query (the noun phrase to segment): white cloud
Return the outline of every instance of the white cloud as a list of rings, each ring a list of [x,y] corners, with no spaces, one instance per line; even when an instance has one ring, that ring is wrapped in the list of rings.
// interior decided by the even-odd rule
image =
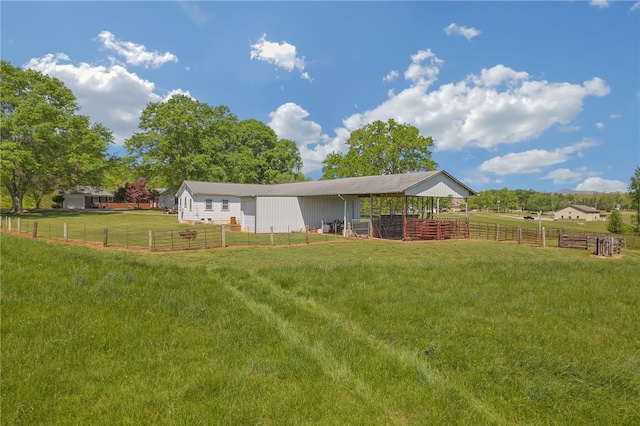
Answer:
[[[201,27],[205,26],[209,22],[210,18],[199,6],[198,2],[188,1],[178,1],[177,3],[183,10],[186,14],[188,18],[192,20],[195,24]]]
[[[411,56],[412,62],[404,74],[405,79],[410,80],[415,85],[419,85],[425,89],[437,80],[437,76],[442,65],[443,61],[436,56],[430,49],[422,50]],[[427,60],[428,60],[427,65],[422,63]]]
[[[475,28],[471,27],[471,28],[463,26],[459,26],[458,24],[452,23],[444,29],[444,30],[447,35],[452,35],[452,34],[464,36],[469,41],[473,38],[481,34],[481,31]]]
[[[320,152],[322,143],[332,143],[327,152],[333,152],[337,146],[340,152],[344,152],[345,142],[351,132],[376,120],[386,121],[390,118],[417,127],[422,135],[434,137],[435,151],[457,151],[469,148],[480,148],[491,150],[502,144],[513,144],[532,139],[554,127],[564,131],[575,131],[580,127],[572,122],[582,110],[584,98],[588,96],[604,96],[611,91],[603,79],[596,77],[581,84],[540,80],[532,80],[528,73],[511,69],[501,64],[470,75],[461,81],[445,84],[428,91],[436,80],[444,61],[438,58],[430,49],[415,53],[403,77],[410,82],[409,87],[396,94],[392,90],[388,90],[388,99],[371,109],[343,118],[343,127],[336,129],[335,138],[319,140],[314,150]],[[305,164],[305,171],[316,170],[313,166]]]
[[[328,154],[341,151],[344,147],[339,144],[347,138],[334,138],[332,141],[327,135],[322,133],[320,125],[307,119],[309,113],[301,107],[294,103],[287,103],[280,106],[274,111],[268,114],[271,119],[269,125],[275,132],[279,138],[292,140],[297,143],[303,163],[303,173],[315,170],[321,169],[322,163]]]
[[[595,127],[598,129],[604,129],[605,127],[604,123],[600,122],[596,122],[598,123],[595,123]]]
[[[477,75],[470,75],[463,81],[445,84],[432,91],[425,90],[435,79],[443,62],[434,55],[429,66],[420,71],[416,69],[416,54],[404,76],[414,84],[395,95],[390,91],[388,100],[372,109],[346,118],[343,122],[347,129],[354,130],[376,120],[386,120],[390,118],[416,126],[422,134],[434,137],[436,150],[454,151],[470,147],[492,149],[501,144],[511,144],[535,138],[553,126],[569,126],[582,109],[583,99],[588,96],[604,96],[610,90],[604,81],[596,77],[583,85],[565,82],[531,81],[527,73],[515,71],[501,64],[482,71]]]
[[[609,1],[607,0],[590,0],[590,5],[596,7],[601,8],[605,8],[609,6]]]
[[[523,174],[540,172],[542,168],[568,161],[572,154],[580,155],[582,150],[597,145],[595,141],[584,139],[582,141],[567,147],[558,148],[552,151],[538,149],[517,153],[512,153],[502,156],[494,157],[483,162],[479,167],[479,171],[499,175]]]
[[[611,119],[621,118],[622,116],[619,114],[610,114],[609,117]]]
[[[575,190],[582,191],[610,192],[620,192],[624,193],[627,192],[627,184],[621,181],[617,180],[609,180],[598,177],[589,177],[581,183],[576,186]]]
[[[564,168],[560,168],[562,169],[557,169],[550,172],[545,176],[541,179],[551,179],[554,184],[563,184],[576,181],[582,178],[583,174],[578,171],[574,171]]]
[[[178,62],[177,56],[168,52],[163,53],[147,51],[144,45],[138,44],[131,42],[117,40],[113,34],[107,31],[102,31],[98,36],[98,38],[106,49],[113,51],[125,58],[126,63],[137,66],[143,66],[146,68],[157,68],[168,62]]]
[[[155,93],[155,83],[143,79],[128,70],[120,64],[111,64],[107,66],[89,64],[84,62],[73,64],[67,55],[60,53],[55,55],[49,54],[40,58],[33,58],[24,66],[52,77],[59,78],[74,94],[83,114],[89,116],[93,122],[100,122],[112,131],[116,144],[122,145],[137,129],[141,112],[145,108],[147,103],[161,101],[162,97]]]
[[[250,58],[274,64],[277,67],[290,72],[295,69],[299,70],[301,74],[301,78],[311,81],[313,80],[305,70],[305,57],[297,57],[297,50],[295,46],[287,42],[280,43],[268,41],[264,33],[257,43],[251,45]]]
[[[633,12],[637,10],[640,10],[640,0],[639,2],[635,2],[631,8],[630,7],[629,12]]]
[[[397,70],[393,70],[389,72],[383,79],[384,82],[389,82],[393,81],[398,78],[399,74]]]

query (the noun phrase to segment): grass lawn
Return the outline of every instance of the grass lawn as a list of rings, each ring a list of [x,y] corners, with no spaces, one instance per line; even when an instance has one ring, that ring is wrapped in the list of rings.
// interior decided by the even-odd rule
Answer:
[[[581,250],[527,247],[509,243],[469,241],[424,242],[342,241],[305,246],[251,247],[160,254],[98,250],[1,234],[2,424],[422,424],[439,425],[498,424],[623,425],[640,424],[640,251],[627,250],[617,259],[596,258]]]

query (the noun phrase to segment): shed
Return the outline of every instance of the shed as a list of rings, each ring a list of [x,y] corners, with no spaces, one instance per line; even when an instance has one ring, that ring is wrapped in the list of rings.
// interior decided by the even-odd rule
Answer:
[[[439,211],[437,207],[440,198],[449,197],[466,199],[477,193],[444,171],[430,171],[428,172],[374,176],[268,185],[188,181],[183,182],[176,195],[178,199],[178,220],[182,223],[205,223],[224,224],[235,223],[244,231],[257,233],[278,232],[296,232],[311,228],[326,230],[328,225],[339,224],[344,226],[360,221],[362,200],[369,198],[372,207],[374,197],[400,200],[398,211],[385,210],[386,215],[397,217],[404,222],[402,234],[406,233],[406,220],[409,214],[408,197],[421,198],[431,203],[430,212]],[[382,207],[378,218],[383,221]]]

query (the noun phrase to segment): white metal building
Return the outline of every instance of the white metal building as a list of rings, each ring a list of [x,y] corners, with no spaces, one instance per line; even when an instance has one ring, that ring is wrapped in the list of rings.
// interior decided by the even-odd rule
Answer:
[[[364,197],[383,196],[410,196],[440,198],[449,197],[466,199],[476,193],[443,170],[417,173],[375,176],[269,185],[184,181],[176,194],[178,201],[178,219],[180,223],[238,224],[243,232],[268,233],[272,227],[274,232],[296,232],[311,228],[324,229],[327,224],[339,221],[345,224],[360,219],[360,199]]]

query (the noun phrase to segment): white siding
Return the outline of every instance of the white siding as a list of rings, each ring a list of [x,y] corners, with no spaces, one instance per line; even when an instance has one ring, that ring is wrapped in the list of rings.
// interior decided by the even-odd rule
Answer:
[[[274,232],[300,232],[305,230],[305,224],[302,214],[302,210],[297,197],[258,197],[256,201],[256,233],[269,233],[272,225]]]
[[[330,223],[336,220],[343,221],[345,214],[345,201],[346,199],[346,218],[347,222],[360,218],[360,201],[358,197],[346,196],[344,200],[336,196],[314,196],[310,197],[258,197],[256,206],[256,233],[269,233],[272,225],[275,232],[304,232],[307,226],[321,229],[322,223]]]
[[[229,224],[232,216],[236,218],[236,222],[239,223],[242,216],[240,198],[234,197],[219,196],[211,195],[194,197],[187,187],[178,195],[179,201],[179,223],[192,222],[202,222],[216,224]],[[206,200],[212,200],[212,209],[207,211],[206,207]],[[228,210],[223,210],[223,200],[228,200]]]
[[[241,220],[241,230],[247,232],[255,232],[256,216],[256,199],[251,197],[246,197],[241,200],[242,219]]]
[[[438,197],[446,197],[451,196],[455,198],[468,198],[468,191],[461,185],[443,174],[439,174],[430,179],[426,180],[415,186],[406,190],[406,195],[415,196]]]

